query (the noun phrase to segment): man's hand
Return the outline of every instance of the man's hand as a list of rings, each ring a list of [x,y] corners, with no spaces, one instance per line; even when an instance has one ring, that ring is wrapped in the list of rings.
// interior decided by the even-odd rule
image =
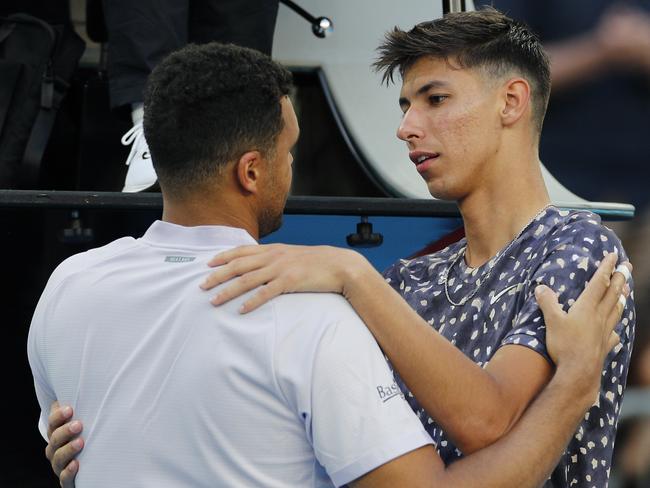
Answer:
[[[587,396],[593,392],[592,399],[600,387],[600,377],[604,361],[608,353],[619,344],[619,336],[613,331],[620,319],[629,290],[623,272],[614,270],[618,256],[612,253],[606,256],[581,295],[567,312],[563,311],[554,292],[544,285],[537,286],[535,293],[546,323],[546,343],[549,354],[559,370],[566,371],[580,379],[575,388],[584,388]],[[622,265],[630,272],[632,268],[628,262]]]
[[[359,254],[350,250],[328,246],[296,246],[281,244],[246,246],[233,249],[217,255],[207,264],[212,267],[218,267],[201,286],[204,290],[208,290],[235,277],[240,276],[210,300],[215,305],[220,305],[255,288],[260,287],[256,294],[244,303],[240,311],[244,313],[251,311],[279,295],[284,293],[303,292],[328,292],[344,294],[346,278],[356,270],[371,265]]]
[[[67,406],[61,407],[56,401],[52,404],[48,421],[48,436],[49,442],[45,450],[45,455],[50,462],[54,472],[59,479],[62,488],[75,488],[74,480],[79,468],[79,463],[75,458],[83,447],[84,442],[80,435],[83,427],[81,422],[77,420],[72,420],[73,412],[71,407]]]

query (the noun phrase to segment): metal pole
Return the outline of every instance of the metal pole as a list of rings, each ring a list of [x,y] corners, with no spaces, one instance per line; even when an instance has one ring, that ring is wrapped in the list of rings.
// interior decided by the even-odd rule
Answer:
[[[466,0],[443,0],[443,15],[452,12],[462,12],[466,11]]]

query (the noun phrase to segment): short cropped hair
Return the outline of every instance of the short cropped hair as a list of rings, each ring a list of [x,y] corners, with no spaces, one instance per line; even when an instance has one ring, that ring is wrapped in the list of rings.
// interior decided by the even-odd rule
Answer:
[[[265,154],[274,152],[278,136],[283,127],[281,98],[289,92],[293,80],[289,71],[260,52],[247,48],[213,42],[201,45],[188,45],[168,56],[152,71],[146,86],[144,100],[144,132],[159,181],[165,190],[181,196],[207,180],[219,175],[225,164],[238,158],[249,150],[258,150]]]
[[[508,17],[491,6],[477,11],[450,13],[438,19],[418,24],[409,31],[404,31],[396,27],[386,34],[384,41],[378,48],[379,57],[373,65],[378,72],[383,72],[382,82],[387,83],[393,82],[394,71],[398,70],[402,77],[420,58],[429,57],[455,61],[463,68],[476,68],[484,70],[491,77],[500,78],[514,71],[527,79],[531,86],[533,119],[540,133],[549,98],[551,82],[549,60],[541,45],[538,37],[524,24]]]

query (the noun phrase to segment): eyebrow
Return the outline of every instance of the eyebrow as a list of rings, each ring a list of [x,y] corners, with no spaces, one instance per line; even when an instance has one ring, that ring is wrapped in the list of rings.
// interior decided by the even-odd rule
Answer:
[[[428,82],[423,85],[416,91],[415,96],[416,97],[420,96],[425,94],[434,88],[448,88],[449,84],[446,82],[438,80],[433,80]],[[406,106],[410,106],[410,100],[405,97],[399,97],[399,103],[400,107]]]

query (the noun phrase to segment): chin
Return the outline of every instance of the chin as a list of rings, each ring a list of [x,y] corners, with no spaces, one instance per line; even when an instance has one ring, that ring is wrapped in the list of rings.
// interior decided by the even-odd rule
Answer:
[[[426,182],[428,190],[432,197],[442,200],[455,201],[459,201],[468,194],[465,188],[455,183],[449,179],[437,178],[434,179],[430,179]]]
[[[446,200],[455,200],[454,193],[447,188],[439,184],[435,184],[434,182],[428,182],[427,185],[429,192],[431,196],[437,199]]]

